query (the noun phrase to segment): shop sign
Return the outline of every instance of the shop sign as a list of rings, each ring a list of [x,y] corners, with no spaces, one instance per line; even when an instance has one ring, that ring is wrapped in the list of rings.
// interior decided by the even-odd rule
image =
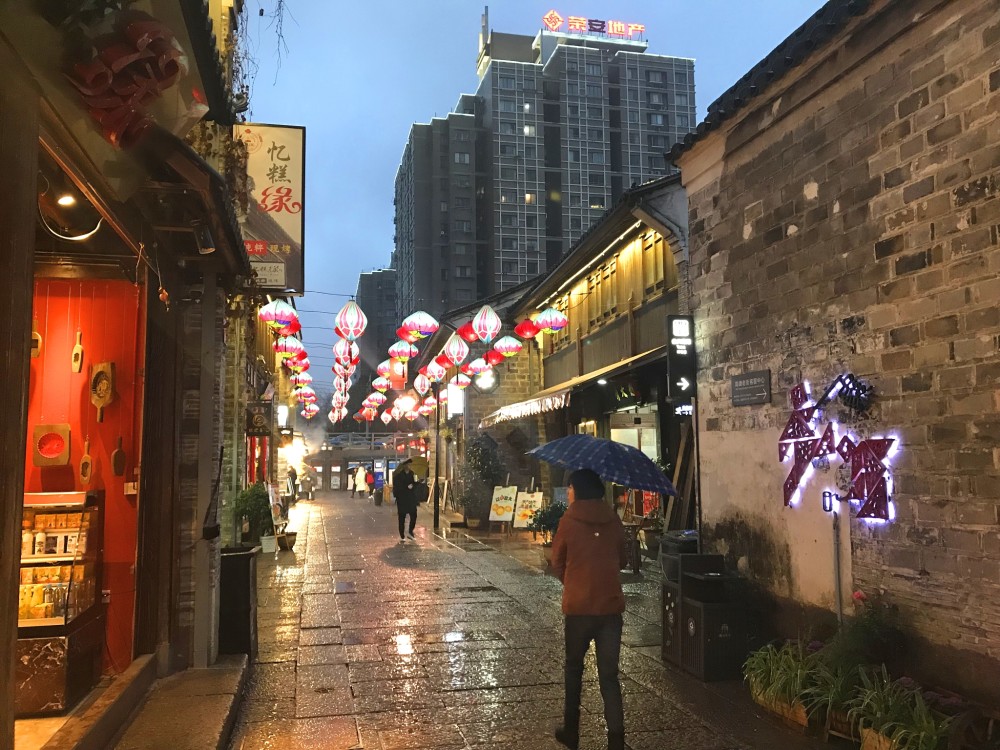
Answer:
[[[571,15],[565,18],[555,10],[550,10],[541,20],[548,30],[554,32],[565,31],[588,34],[599,34],[624,38],[640,37],[646,29],[645,25],[617,20],[603,20]]]
[[[767,370],[755,371],[733,376],[731,380],[731,401],[733,406],[740,406],[766,404],[771,402],[771,371]]]
[[[257,401],[248,403],[246,410],[246,435],[252,437],[261,437],[270,436],[272,432],[273,418],[273,406],[271,401]]]
[[[247,251],[259,276],[258,283],[262,287],[300,295],[304,290],[305,127],[295,126],[242,123],[234,127],[234,135],[245,144],[247,152],[247,172],[250,179],[252,200],[248,212],[247,227],[255,239],[247,241]],[[282,275],[273,271],[276,264],[284,268]]]
[[[696,394],[697,366],[694,339],[694,325],[692,315],[671,315],[667,317],[668,339],[668,396],[676,402],[689,402]]]
[[[539,491],[534,493],[524,492],[518,492],[516,500],[516,509],[514,515],[513,528],[527,528],[535,513],[541,509],[543,504],[543,493]]]

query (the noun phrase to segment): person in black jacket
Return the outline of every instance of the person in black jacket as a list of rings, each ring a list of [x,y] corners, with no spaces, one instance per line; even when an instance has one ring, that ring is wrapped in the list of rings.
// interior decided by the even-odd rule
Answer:
[[[396,501],[400,542],[404,542],[407,536],[411,539],[415,539],[414,532],[417,515],[417,501],[414,489],[416,484],[416,477],[410,465],[412,461],[408,459],[403,461],[393,476],[393,495]],[[404,536],[406,515],[410,516],[408,533]]]

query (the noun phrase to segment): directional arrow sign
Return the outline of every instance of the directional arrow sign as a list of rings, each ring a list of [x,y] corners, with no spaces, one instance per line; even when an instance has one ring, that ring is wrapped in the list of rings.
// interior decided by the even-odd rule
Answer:
[[[681,389],[682,391],[686,391],[691,384],[686,378],[682,377],[678,382],[677,380],[677,384]]]

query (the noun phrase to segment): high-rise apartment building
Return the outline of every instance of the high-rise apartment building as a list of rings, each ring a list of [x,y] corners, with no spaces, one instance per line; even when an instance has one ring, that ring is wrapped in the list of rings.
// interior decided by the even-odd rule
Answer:
[[[550,268],[582,233],[631,186],[668,173],[664,153],[694,127],[696,117],[693,60],[648,53],[640,25],[572,18],[563,20],[549,14],[536,37],[489,31],[485,15],[477,65],[479,85],[475,95],[462,95],[453,113],[412,127],[396,177],[395,262],[399,273],[397,306],[400,315],[421,308],[435,314],[524,282]]]

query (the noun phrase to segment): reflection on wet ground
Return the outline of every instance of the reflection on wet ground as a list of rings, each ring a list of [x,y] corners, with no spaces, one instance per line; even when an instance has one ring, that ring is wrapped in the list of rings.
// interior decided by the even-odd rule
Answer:
[[[295,550],[259,559],[258,625],[261,645],[233,741],[233,750],[373,750],[466,749],[542,750],[562,748],[550,735],[562,712],[562,624],[559,582],[544,573],[540,547],[498,534],[478,539],[456,531],[439,537],[418,525],[416,542],[397,543],[395,510],[338,492],[293,507],[291,528],[299,530]],[[651,572],[626,579],[628,606],[621,663],[628,745],[635,750],[666,748],[714,750],[781,745],[789,750],[815,746],[757,718],[738,685],[712,690],[659,662],[659,581]],[[581,749],[606,748],[601,701],[591,654],[585,681]]]

